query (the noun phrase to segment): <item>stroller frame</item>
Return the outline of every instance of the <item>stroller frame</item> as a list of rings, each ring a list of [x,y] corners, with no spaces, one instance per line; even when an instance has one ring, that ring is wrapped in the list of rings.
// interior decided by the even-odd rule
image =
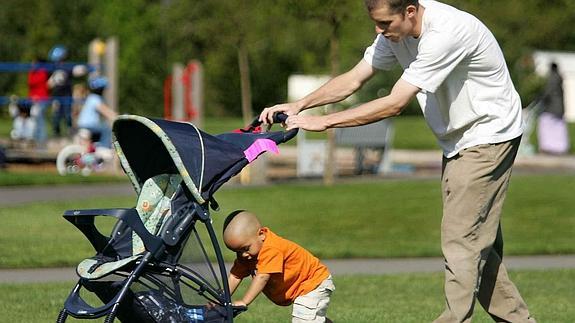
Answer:
[[[161,238],[155,237],[147,231],[135,209],[96,209],[92,210],[67,210],[63,216],[85,234],[97,252],[101,252],[110,240],[104,241],[105,237],[99,233],[94,223],[95,216],[111,216],[123,221],[135,231],[143,240],[147,250],[135,264],[134,268],[128,275],[121,289],[112,300],[100,307],[95,308],[87,304],[80,295],[80,291],[84,286],[86,280],[81,278],[76,285],[65,302],[65,308],[60,312],[57,322],[64,322],[67,314],[77,318],[97,318],[107,315],[106,322],[112,322],[116,315],[119,306],[133,282],[140,278],[143,271],[156,258],[164,252],[166,246],[162,242]],[[221,277],[226,277],[226,270],[221,250],[214,230],[210,220],[208,210],[194,202],[193,210],[185,209],[182,222],[173,229],[167,231],[178,232],[184,232],[189,231],[191,225],[196,221],[195,216],[205,224],[215,251],[219,270]],[[227,280],[222,278],[223,290],[224,294],[220,295],[207,284],[188,272],[185,266],[179,266],[163,265],[159,263],[154,266],[169,275],[181,275],[200,286],[201,292],[207,292],[215,299],[222,297],[225,305],[231,304],[231,297]],[[234,309],[230,306],[224,306],[228,317],[234,317]],[[237,313],[243,309],[236,309]],[[171,236],[164,239],[175,238]]]
[[[109,323],[134,308],[129,302],[136,298],[131,288],[136,282],[171,296],[170,302],[187,306],[182,300],[181,287],[189,288],[207,300],[213,306],[200,308],[201,314],[189,322],[232,322],[234,317],[248,308],[232,306],[225,264],[220,246],[210,218],[209,208],[218,209],[217,203],[212,195],[216,190],[260,154],[268,150],[257,145],[260,139],[281,143],[292,139],[298,131],[262,133],[257,132],[257,120],[248,128],[232,133],[213,136],[204,133],[191,124],[133,116],[120,116],[114,124],[114,144],[124,170],[131,180],[139,196],[146,182],[161,176],[181,176],[181,180],[170,199],[170,214],[163,213],[154,233],[144,223],[137,208],[66,210],[63,216],[83,233],[97,252],[96,257],[89,259],[92,269],[111,263],[115,264],[112,270],[104,271],[101,275],[84,277],[78,272],[80,278],[66,300],[56,322],[63,323],[68,316],[81,319],[93,319],[106,316],[105,322]],[[217,261],[217,270],[208,261],[208,267],[218,286],[214,286],[192,268],[178,262],[189,238],[194,234],[202,253],[203,260],[209,261],[209,257],[196,230],[197,223],[202,223],[205,227]],[[137,234],[143,245],[143,252],[127,257],[116,251],[124,240]],[[118,220],[109,237],[101,234],[95,224],[96,216],[109,216]],[[142,165],[132,162],[142,157],[142,146],[149,150],[149,146],[162,150],[165,154],[159,154]],[[104,304],[95,308],[86,302],[80,293],[82,289],[95,293]],[[204,169],[207,156],[218,156],[215,170]],[[112,282],[98,280],[113,275],[124,279]],[[162,281],[162,277],[171,279],[173,288]],[[201,153],[200,161],[189,151]],[[197,171],[190,164],[201,165],[201,170]],[[225,158],[218,155],[223,150]],[[252,151],[251,158],[245,151]],[[212,312],[214,320],[208,319]],[[183,142],[187,147],[179,147]],[[132,321],[142,322],[141,318]],[[182,139],[183,135],[192,137]],[[257,152],[253,156],[254,146]],[[132,322],[131,318],[124,320]]]

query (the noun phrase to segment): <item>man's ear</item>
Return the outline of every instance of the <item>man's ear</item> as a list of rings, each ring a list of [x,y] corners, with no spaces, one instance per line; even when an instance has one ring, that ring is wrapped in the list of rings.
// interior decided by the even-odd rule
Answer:
[[[405,10],[405,16],[408,18],[413,18],[417,13],[417,7],[414,5],[408,5]]]

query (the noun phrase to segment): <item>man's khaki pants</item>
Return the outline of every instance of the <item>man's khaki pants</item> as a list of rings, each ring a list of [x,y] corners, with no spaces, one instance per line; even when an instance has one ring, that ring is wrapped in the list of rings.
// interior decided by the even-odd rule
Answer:
[[[471,322],[476,297],[482,306],[496,322],[536,322],[530,316],[526,304],[509,278],[505,267],[502,262],[503,252],[503,241],[500,220],[501,211],[507,190],[512,167],[520,142],[519,137],[503,143],[479,145],[462,150],[455,157],[443,159],[442,179],[443,215],[441,230],[441,239],[442,249],[445,260],[445,283],[446,309],[435,322]]]

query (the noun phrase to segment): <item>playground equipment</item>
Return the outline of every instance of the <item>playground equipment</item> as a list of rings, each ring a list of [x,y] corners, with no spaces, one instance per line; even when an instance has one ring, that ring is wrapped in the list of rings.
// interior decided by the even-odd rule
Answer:
[[[58,64],[54,63],[68,53],[63,45],[55,45],[48,54],[53,62],[40,63],[0,62],[0,73],[17,73],[28,72],[35,68],[42,68],[49,72],[52,72],[57,69],[66,69],[72,71],[76,70],[75,74],[84,74],[80,72],[83,68],[91,76],[101,75],[107,77],[110,83],[106,95],[106,102],[117,112],[117,71],[118,41],[116,37],[111,37],[104,42],[96,37],[90,44],[88,50],[88,62],[63,62]],[[10,103],[10,95],[6,96],[0,96],[0,105],[4,105]],[[24,97],[20,97],[21,100],[30,100],[30,98]],[[71,96],[67,99],[72,100]]]
[[[198,61],[192,60],[185,66],[179,63],[173,65],[172,74],[168,76],[164,82],[164,118],[170,120],[193,122],[198,127],[203,127],[203,69],[202,64]]]
[[[114,111],[118,111],[117,86],[117,72],[118,40],[114,36],[104,41],[95,38],[89,45],[87,62],[61,62],[58,64],[54,63],[66,55],[66,51],[65,47],[59,45],[55,46],[48,55],[54,62],[36,64],[15,62],[0,62],[0,72],[9,73],[20,73],[27,72],[33,69],[41,68],[50,73],[57,69],[65,69],[76,75],[87,75],[90,77],[101,75],[106,77],[110,82],[104,94],[105,99],[107,103]],[[25,146],[17,140],[12,140],[4,144],[6,147],[6,156],[8,161],[55,161],[59,148],[63,145],[59,142],[52,142],[48,146],[48,150],[44,149],[38,149],[35,144],[27,142]],[[74,102],[74,97],[50,97],[46,100],[48,105],[56,101],[61,102],[69,101]],[[12,95],[0,96],[0,106],[6,106],[15,100]],[[19,102],[33,102],[29,97],[18,97]]]

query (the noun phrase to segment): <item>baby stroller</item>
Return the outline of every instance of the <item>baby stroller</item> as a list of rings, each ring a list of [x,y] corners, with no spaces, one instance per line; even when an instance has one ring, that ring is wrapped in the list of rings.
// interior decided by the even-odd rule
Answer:
[[[246,309],[232,306],[225,266],[217,238],[212,226],[209,210],[219,208],[213,194],[229,179],[265,151],[277,151],[277,145],[289,140],[296,135],[296,130],[261,133],[257,120],[245,129],[213,136],[203,132],[190,123],[183,123],[131,115],[119,116],[113,125],[114,145],[122,166],[132,183],[138,196],[136,207],[131,208],[109,209],[67,210],[63,217],[81,230],[97,252],[96,256],[83,260],[76,269],[80,279],[71,292],[57,318],[57,322],[64,322],[68,316],[83,319],[92,319],[105,316],[105,323],[111,323],[117,318],[123,322],[233,322],[233,317]],[[109,216],[118,219],[109,237],[101,234],[95,224],[95,216]],[[277,122],[285,120],[286,116],[281,114]]]

